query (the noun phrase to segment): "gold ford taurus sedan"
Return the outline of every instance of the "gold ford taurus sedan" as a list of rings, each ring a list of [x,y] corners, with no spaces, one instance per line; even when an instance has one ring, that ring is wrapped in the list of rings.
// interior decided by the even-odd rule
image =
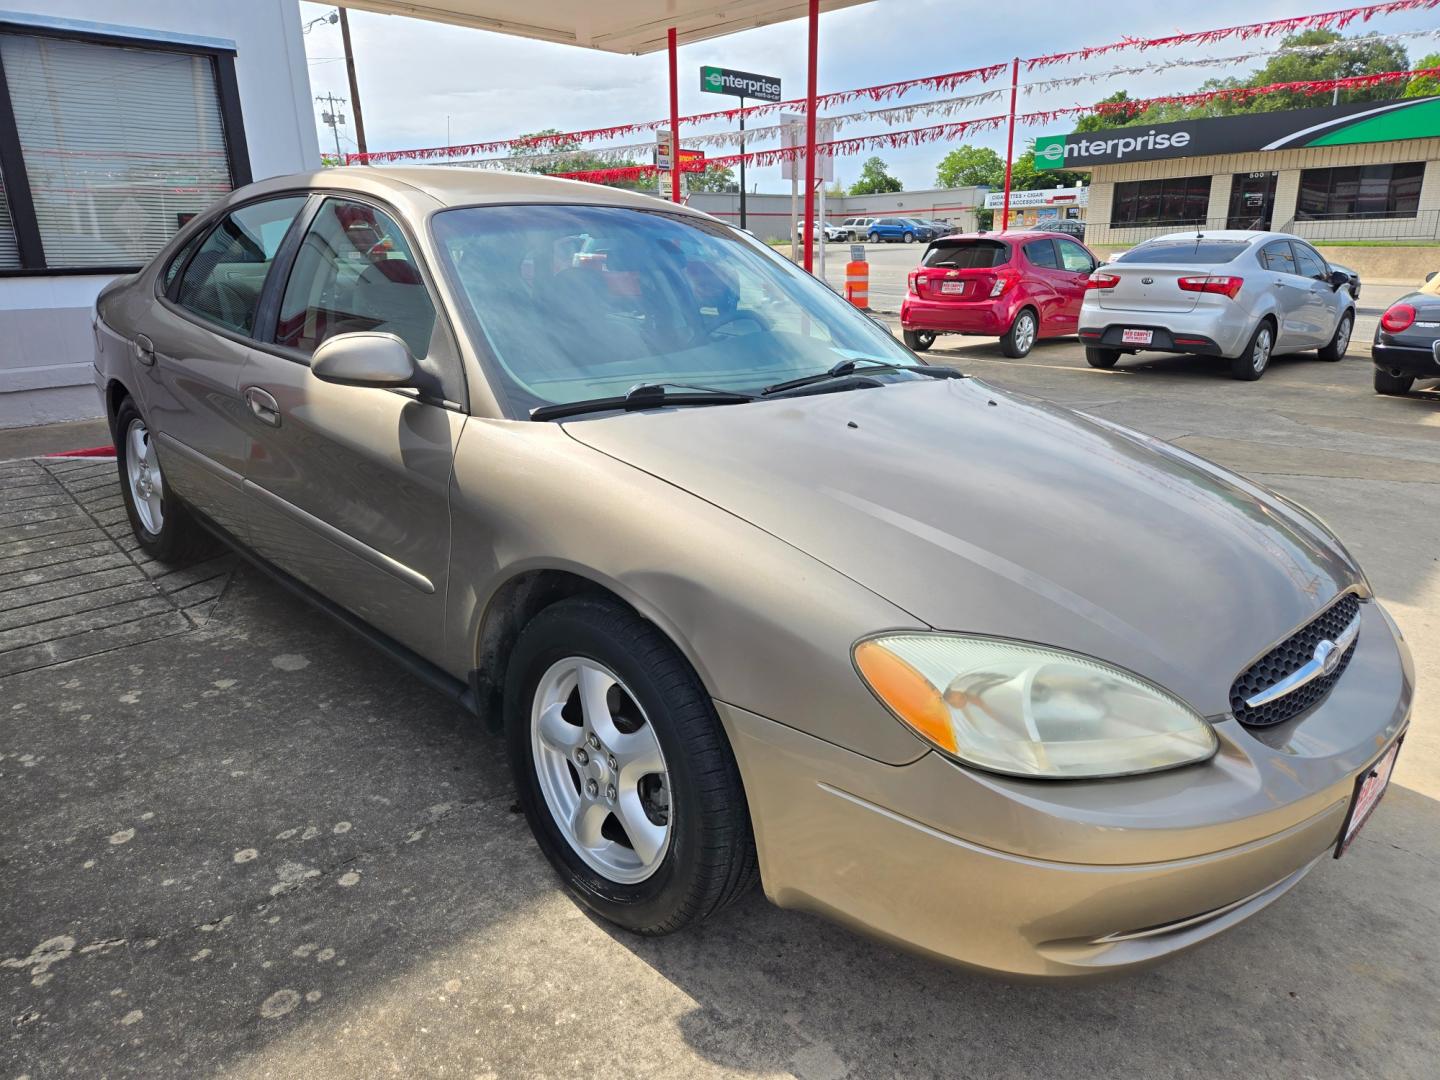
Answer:
[[[817,281],[726,223],[643,196],[546,178],[415,168],[333,170],[252,184],[188,225],[146,269],[107,288],[96,305],[97,383],[112,421],[130,520],[146,552],[175,560],[220,536],[504,732],[521,801],[539,846],[580,901],[624,927],[655,935],[708,916],[759,882],[777,905],[810,909],[927,954],[1014,976],[1080,976],[1143,965],[1203,941],[1270,904],[1324,858],[1341,853],[1382,795],[1408,719],[1414,671],[1398,632],[1346,550],[1308,512],[1238,476],[1146,436],[924,364]]]

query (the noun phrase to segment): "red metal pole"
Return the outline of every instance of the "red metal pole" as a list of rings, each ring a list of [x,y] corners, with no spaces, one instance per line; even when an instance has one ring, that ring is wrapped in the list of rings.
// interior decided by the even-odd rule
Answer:
[[[812,270],[813,259],[816,167],[815,152],[817,129],[817,60],[819,0],[809,0],[808,23],[808,73],[806,106],[805,193],[804,253],[803,266],[807,272]]]
[[[1014,138],[1016,117],[1019,68],[1020,61],[1018,57],[1013,59],[1011,93],[1008,123],[1007,150],[1005,169],[1004,190],[1001,231],[1007,228],[1010,203]]]
[[[669,83],[670,103],[670,153],[672,201],[678,204],[681,200],[681,178],[679,154],[680,140],[678,127],[679,123],[677,62],[677,37],[675,27],[670,27],[668,31]]]

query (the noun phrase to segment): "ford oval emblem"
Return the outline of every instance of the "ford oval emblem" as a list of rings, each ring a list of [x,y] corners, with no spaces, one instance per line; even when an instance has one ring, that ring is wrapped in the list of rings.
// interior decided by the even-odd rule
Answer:
[[[1154,283],[1154,279],[1151,277],[1145,277],[1141,279],[1141,283],[1145,285],[1149,285]]]

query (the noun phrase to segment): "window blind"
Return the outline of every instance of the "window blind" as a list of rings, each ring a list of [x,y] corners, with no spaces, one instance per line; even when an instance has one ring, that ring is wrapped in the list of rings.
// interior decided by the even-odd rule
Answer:
[[[37,36],[0,34],[0,47],[47,267],[58,269],[139,265],[155,254],[189,216],[206,208],[232,187],[213,64],[208,57],[177,52],[114,46]]]
[[[9,209],[3,175],[0,175],[0,270],[18,269],[20,265],[12,219]]]

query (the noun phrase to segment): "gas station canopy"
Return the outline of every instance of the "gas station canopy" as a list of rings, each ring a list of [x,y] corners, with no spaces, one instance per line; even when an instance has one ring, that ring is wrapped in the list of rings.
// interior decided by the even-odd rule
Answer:
[[[667,48],[668,31],[674,27],[678,44],[691,43],[806,16],[810,5],[804,0],[342,0],[347,8],[411,17],[623,54],[644,54]],[[826,12],[860,4],[869,0],[820,0],[820,11]]]

